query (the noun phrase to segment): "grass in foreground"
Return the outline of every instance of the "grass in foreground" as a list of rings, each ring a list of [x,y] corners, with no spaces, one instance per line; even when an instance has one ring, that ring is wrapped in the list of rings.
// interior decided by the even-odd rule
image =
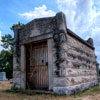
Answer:
[[[74,95],[73,97],[78,98],[79,97],[92,96],[98,94],[100,94],[100,85],[98,86],[96,86],[84,91]]]
[[[0,100],[100,100],[100,85],[98,86],[96,86],[85,91],[71,96],[59,96],[52,92],[51,93],[47,91],[48,92],[40,91],[34,91],[26,90],[28,91],[18,90],[10,90],[11,85],[10,82],[5,81],[5,82],[0,83]]]

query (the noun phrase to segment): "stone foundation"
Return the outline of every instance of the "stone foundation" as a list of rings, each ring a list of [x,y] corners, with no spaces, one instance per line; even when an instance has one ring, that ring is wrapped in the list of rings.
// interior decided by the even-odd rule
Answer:
[[[95,86],[99,84],[97,80],[94,81],[86,83],[73,86],[65,87],[54,87],[53,90],[54,92],[60,95],[65,95],[70,96],[68,95],[79,93],[77,92],[83,91],[91,87]]]

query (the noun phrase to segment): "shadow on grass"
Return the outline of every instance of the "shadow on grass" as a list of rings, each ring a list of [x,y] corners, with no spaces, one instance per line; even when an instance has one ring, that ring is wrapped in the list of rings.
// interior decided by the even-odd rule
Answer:
[[[59,96],[59,95],[51,91],[43,91],[39,90],[41,91],[37,90],[39,91],[31,90],[27,90],[15,89],[11,89],[13,90],[7,89],[9,90],[3,90],[3,92],[12,93],[17,93],[29,95],[47,95],[56,96],[54,97],[58,96]]]
[[[24,90],[18,89],[15,89],[11,90],[3,90],[3,92],[12,93],[17,93],[29,95],[50,95],[56,97],[61,96],[51,91],[43,91],[39,90],[41,91],[37,90],[39,91],[31,90]],[[96,86],[82,92],[72,95],[70,96],[73,98],[77,98],[82,97],[89,96],[93,95],[92,96],[98,93],[100,93],[100,85],[98,86]],[[64,94],[63,97],[65,96]]]

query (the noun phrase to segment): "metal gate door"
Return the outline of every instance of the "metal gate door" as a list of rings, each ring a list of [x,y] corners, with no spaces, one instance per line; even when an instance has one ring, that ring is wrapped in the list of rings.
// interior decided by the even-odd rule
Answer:
[[[30,58],[28,65],[29,63],[27,70],[27,79],[28,87],[30,87],[32,89],[48,89],[48,55],[47,44],[45,43],[37,43],[39,44],[35,43],[37,44],[32,44],[29,49],[30,55],[29,60]]]

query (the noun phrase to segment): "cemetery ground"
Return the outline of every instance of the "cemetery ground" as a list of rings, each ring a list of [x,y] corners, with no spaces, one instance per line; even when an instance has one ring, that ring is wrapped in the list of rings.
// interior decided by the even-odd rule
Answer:
[[[10,89],[11,87],[11,83],[8,81],[2,81],[4,82],[0,82],[0,100],[100,100],[100,85],[98,86],[96,86],[85,91],[71,96],[59,96],[53,93],[46,92],[46,93],[42,91],[39,92],[33,91],[28,90],[30,91],[23,91],[15,90],[11,91]]]

